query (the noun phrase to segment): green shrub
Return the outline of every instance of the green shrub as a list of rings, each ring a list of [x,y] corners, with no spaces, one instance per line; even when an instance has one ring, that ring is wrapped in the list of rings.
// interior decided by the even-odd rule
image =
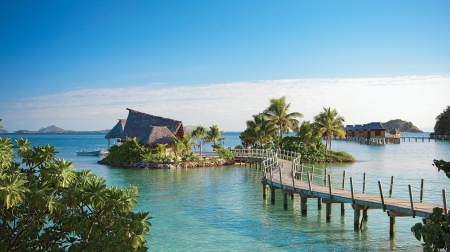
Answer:
[[[103,160],[108,162],[113,165],[119,166],[124,164],[124,162],[130,162],[141,161],[143,156],[149,153],[149,149],[144,146],[140,145],[136,138],[128,138],[126,142],[119,146],[114,146],[109,149],[109,154]]]
[[[228,161],[230,160],[234,160],[234,156],[232,151],[227,149],[222,149],[220,150],[219,150],[218,154],[221,159],[224,159]]]

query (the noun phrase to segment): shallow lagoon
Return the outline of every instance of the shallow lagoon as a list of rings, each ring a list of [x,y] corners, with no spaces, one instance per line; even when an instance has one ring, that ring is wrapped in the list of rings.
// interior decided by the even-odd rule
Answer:
[[[235,166],[181,170],[147,170],[111,168],[97,164],[99,157],[77,157],[75,151],[83,149],[106,148],[107,142],[102,134],[2,134],[14,138],[22,136],[29,138],[31,142],[41,145],[48,143],[57,146],[58,156],[72,160],[77,169],[89,169],[107,180],[108,184],[126,187],[130,184],[138,186],[140,194],[140,203],[137,210],[150,212],[152,219],[151,235],[148,239],[150,250],[159,251],[165,250],[176,251],[245,251],[261,249],[273,251],[352,251],[356,250],[385,251],[390,250],[421,251],[420,242],[415,240],[409,228],[421,219],[408,217],[396,218],[397,233],[392,240],[389,236],[389,217],[381,210],[370,210],[368,221],[363,224],[363,231],[355,232],[353,226],[353,212],[351,206],[347,205],[345,215],[341,216],[339,205],[334,205],[331,222],[325,221],[325,206],[319,212],[315,198],[308,201],[308,216],[302,216],[300,212],[300,200],[298,196],[289,201],[288,210],[283,210],[282,195],[278,192],[275,205],[262,198],[261,171],[254,168]],[[355,179],[355,188],[361,190],[363,173],[367,174],[367,192],[378,194],[378,180],[382,181],[384,188],[388,188],[391,175],[395,176],[394,196],[408,198],[407,185],[412,184],[415,200],[419,195],[420,179],[425,178],[425,201],[442,202],[441,189],[449,189],[450,181],[432,165],[432,159],[441,159],[450,160],[450,142],[418,142],[406,140],[399,145],[371,146],[345,141],[333,141],[332,146],[334,150],[344,150],[352,154],[358,161],[354,164],[322,165],[317,167],[329,167],[334,181],[341,180],[343,170]],[[228,133],[233,147],[238,140],[236,133]]]

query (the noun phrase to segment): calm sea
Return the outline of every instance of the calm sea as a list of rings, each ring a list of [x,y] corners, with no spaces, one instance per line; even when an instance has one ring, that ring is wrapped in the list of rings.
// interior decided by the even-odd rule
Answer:
[[[325,220],[325,207],[318,211],[316,200],[308,200],[308,216],[302,216],[300,210],[300,200],[298,196],[289,201],[288,210],[283,210],[282,195],[278,192],[275,205],[262,199],[261,170],[242,166],[232,166],[183,170],[147,170],[114,168],[96,164],[100,157],[88,157],[76,156],[76,150],[91,150],[108,147],[103,134],[4,134],[0,136],[13,138],[26,137],[36,145],[51,144],[56,146],[59,152],[58,156],[71,160],[77,169],[88,169],[107,180],[108,184],[126,187],[131,184],[138,186],[140,194],[138,211],[148,211],[152,217],[151,234],[148,238],[149,246],[152,251],[253,251],[257,250],[280,251],[421,251],[420,243],[413,236],[409,228],[422,219],[409,217],[396,218],[397,230],[395,237],[391,239],[389,235],[389,219],[386,213],[381,210],[370,210],[368,221],[363,223],[363,230],[354,232],[353,221],[353,210],[348,204],[346,214],[341,216],[339,204],[334,206],[330,223]],[[371,146],[345,141],[332,141],[333,150],[345,150],[354,156],[358,161],[352,164],[322,165],[317,168],[329,167],[333,183],[341,183],[343,169],[347,174],[347,189],[349,177],[353,177],[356,189],[361,191],[363,174],[366,173],[366,192],[378,195],[378,179],[382,182],[385,191],[388,191],[391,176],[395,176],[394,196],[408,199],[407,186],[412,185],[415,200],[419,200],[420,179],[425,179],[424,201],[442,204],[442,189],[449,189],[450,181],[444,174],[431,165],[433,159],[450,160],[450,143],[411,139],[399,144],[389,144],[382,146]],[[224,143],[226,147],[233,147],[240,144],[239,133],[224,133],[228,139]],[[319,173],[315,178],[319,181],[323,179]],[[412,136],[420,136],[428,134],[408,134]]]

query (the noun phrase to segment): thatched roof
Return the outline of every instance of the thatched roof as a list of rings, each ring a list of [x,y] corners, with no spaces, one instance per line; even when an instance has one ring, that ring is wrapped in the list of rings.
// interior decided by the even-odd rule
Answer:
[[[385,130],[385,129],[381,122],[372,122],[368,124],[364,124],[362,128],[362,129],[367,131],[374,130]]]
[[[149,126],[147,131],[143,138],[139,139],[139,142],[144,145],[149,145],[154,146],[158,144],[163,144],[165,143],[172,144],[174,143],[176,138],[174,134],[169,130],[167,126]]]
[[[144,113],[127,108],[129,112],[126,125],[125,126],[123,134],[123,138],[130,137],[136,137],[139,139],[143,138],[147,131],[149,126],[165,126],[175,135],[180,138],[183,137],[184,133],[182,122],[176,120],[165,118]]]
[[[396,128],[395,128],[388,133],[393,134],[400,134],[401,133],[400,130],[399,130]]]
[[[158,143],[173,143],[172,137],[183,138],[184,134],[183,125],[181,121],[165,118],[144,113],[126,108],[129,112],[127,119],[121,119],[111,131],[104,138],[119,138],[123,139],[135,137],[143,144],[154,145]]]
[[[116,139],[117,138],[122,138],[123,133],[126,123],[127,120],[125,119],[118,119],[119,121],[111,130],[105,137],[106,139],[110,139],[112,138]]]

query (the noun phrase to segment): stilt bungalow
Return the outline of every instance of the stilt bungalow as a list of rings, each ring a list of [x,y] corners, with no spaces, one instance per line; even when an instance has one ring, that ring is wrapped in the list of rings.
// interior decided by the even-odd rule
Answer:
[[[346,133],[346,140],[356,141],[361,143],[374,144],[385,144],[385,132],[386,130],[383,125],[379,122],[370,122],[372,123],[361,125],[348,125],[345,127]]]
[[[110,139],[119,139],[120,141],[124,141],[128,138],[136,137],[141,144],[148,146],[154,146],[161,143],[173,144],[176,138],[181,139],[184,135],[183,123],[180,121],[152,115],[126,108],[129,112],[127,119],[119,119],[119,121],[109,133],[105,137],[108,141],[108,148],[110,145]]]
[[[366,137],[366,142],[369,144],[384,144],[385,142],[385,133],[386,129],[384,127],[381,122],[371,122],[371,123],[363,125],[362,130],[363,128],[365,139]]]
[[[399,129],[395,128],[389,132],[390,136],[390,137],[395,138],[399,138],[401,133]]]

